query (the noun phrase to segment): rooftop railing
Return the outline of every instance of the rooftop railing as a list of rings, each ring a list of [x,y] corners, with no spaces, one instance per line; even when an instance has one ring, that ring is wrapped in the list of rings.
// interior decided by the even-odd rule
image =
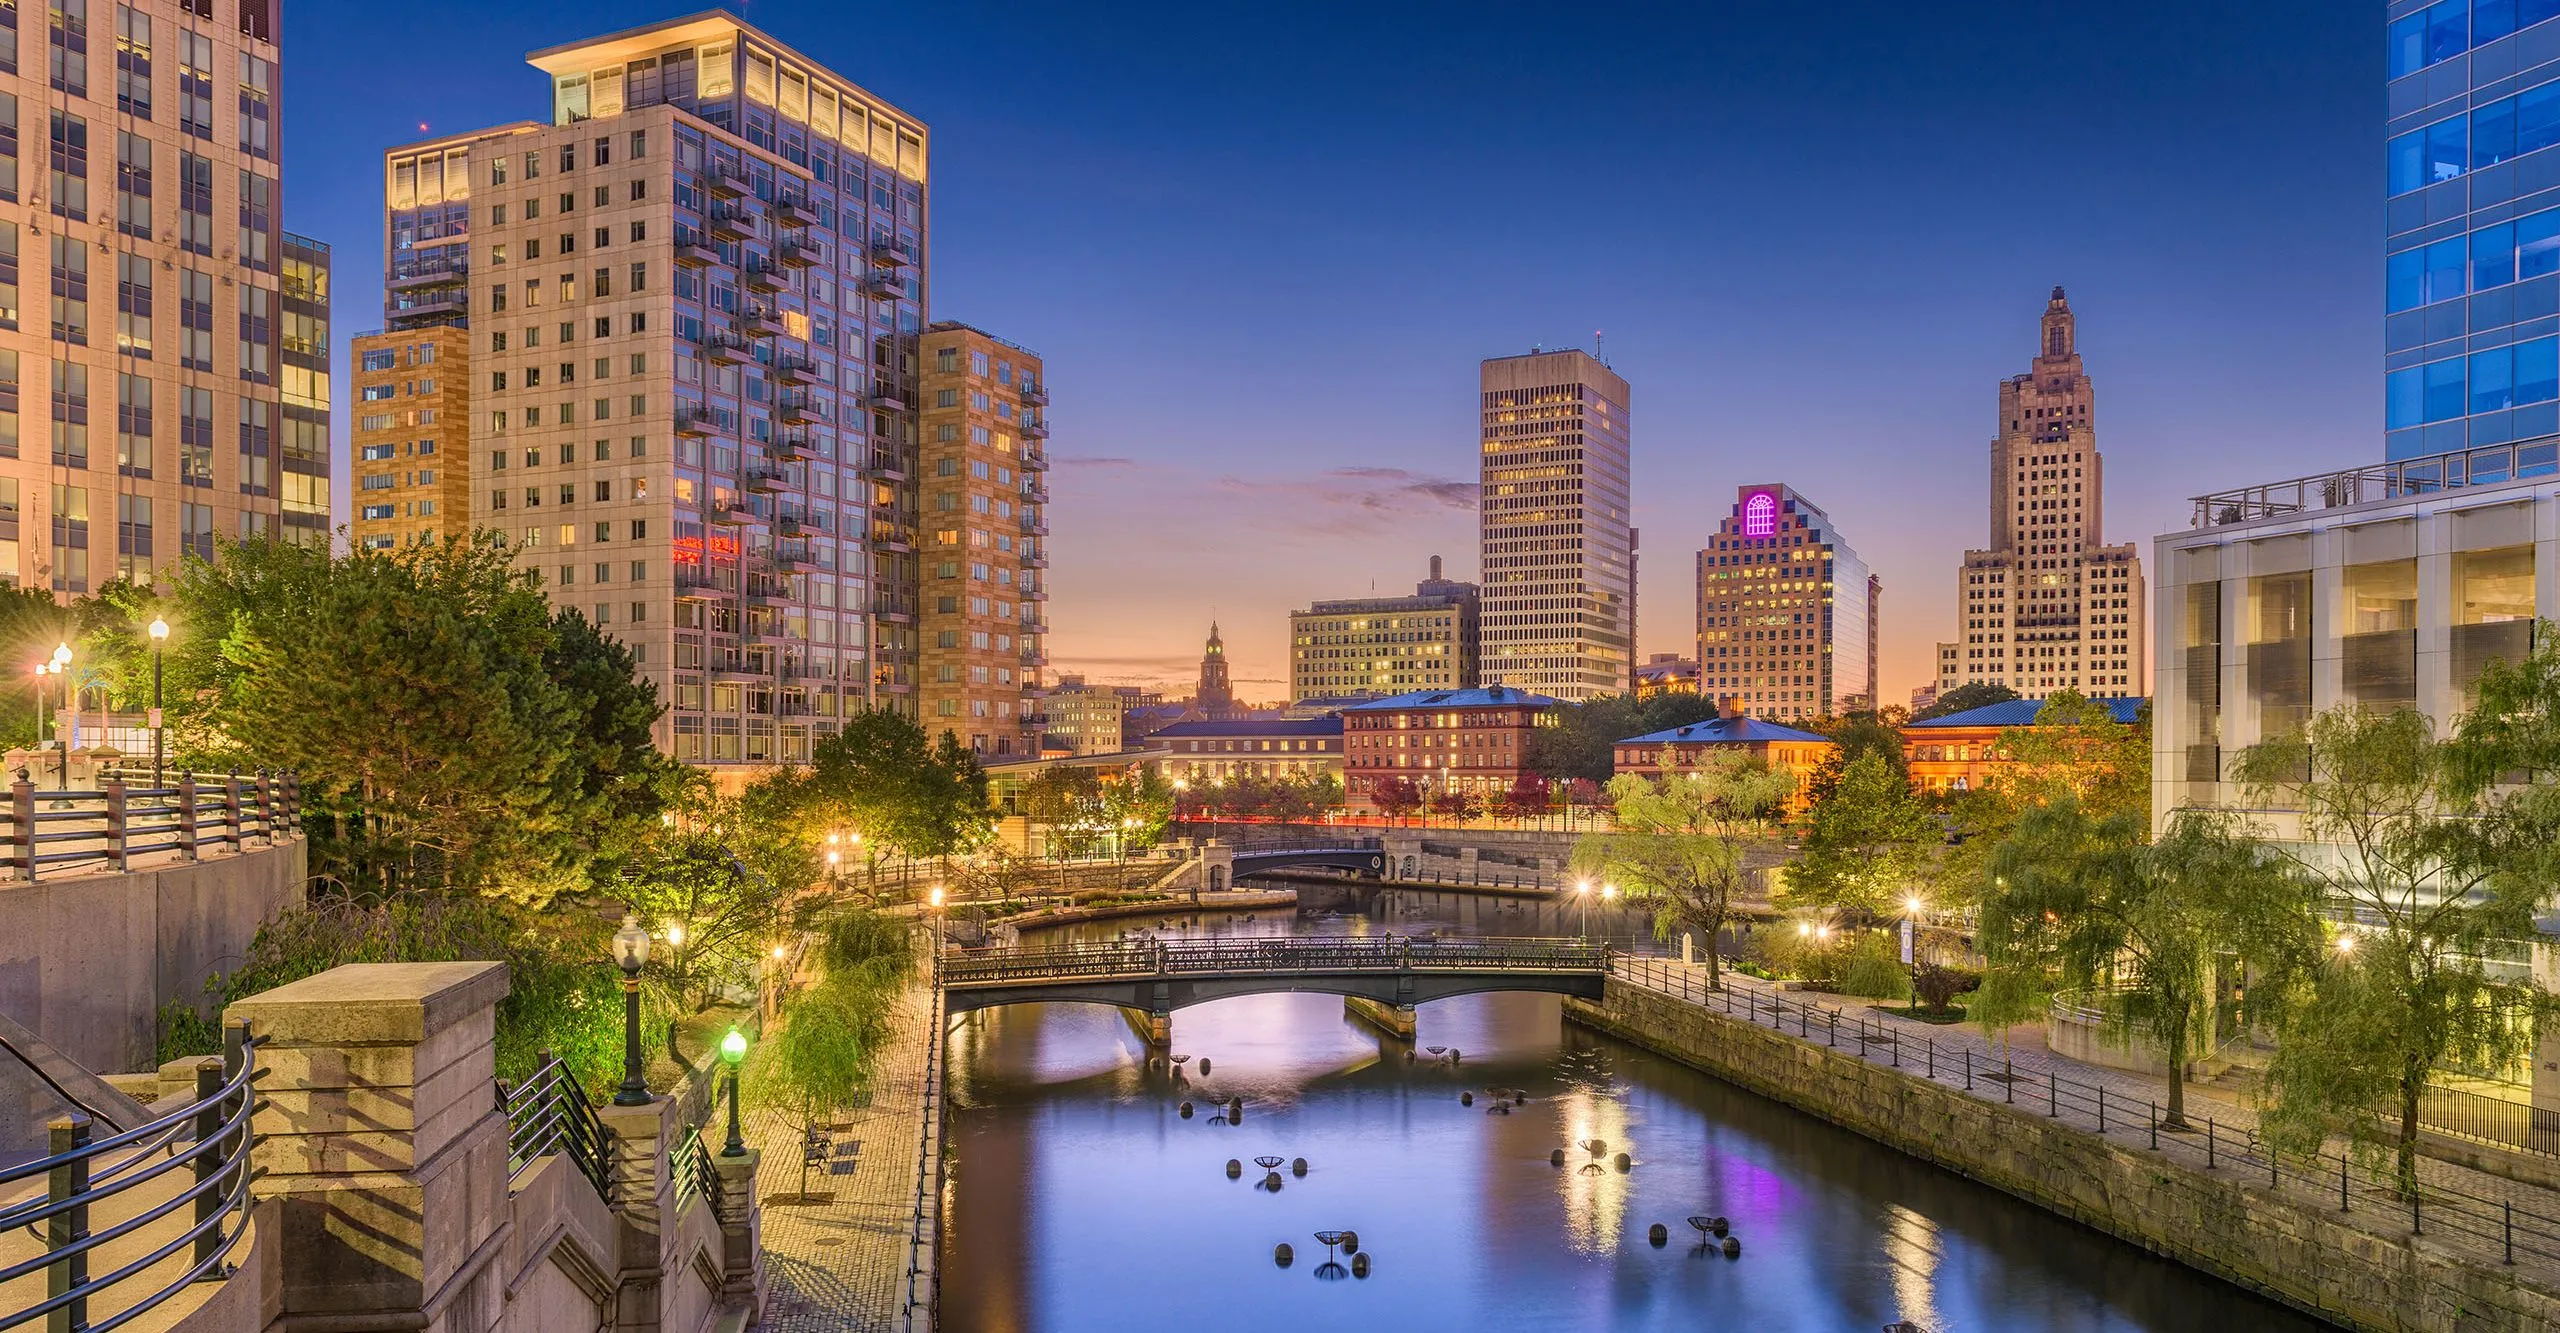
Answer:
[[[2313,511],[2334,509],[2560,474],[2560,438],[2547,437],[2535,440],[2480,447],[2424,457],[2382,463],[2193,497],[2193,526],[2199,529],[2259,521]]]

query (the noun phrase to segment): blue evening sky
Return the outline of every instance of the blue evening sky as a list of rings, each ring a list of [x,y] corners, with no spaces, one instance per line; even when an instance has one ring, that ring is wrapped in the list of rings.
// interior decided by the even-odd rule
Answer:
[[[933,132],[933,314],[968,321],[1043,353],[1054,390],[1053,660],[1107,679],[1187,681],[1214,614],[1247,698],[1284,694],[1288,608],[1411,584],[1433,552],[1473,576],[1476,360],[1605,335],[1605,356],[1632,384],[1643,651],[1686,651],[1694,628],[1694,551],[1743,483],[1786,481],[1825,507],[1884,580],[1884,699],[1897,701],[1931,672],[1930,644],[1955,633],[1955,565],[1985,535],[1997,380],[2024,368],[2047,289],[2068,286],[2097,388],[2110,540],[2147,540],[2185,525],[2192,493],[2379,459],[2381,11],[2331,0],[1762,4],[867,5],[831,0],[749,0],[737,13],[927,122]],[[380,150],[404,139],[547,114],[547,90],[524,52],[693,11],[686,3],[368,5],[298,0],[286,15],[287,225],[336,246],[339,335],[379,324]]]

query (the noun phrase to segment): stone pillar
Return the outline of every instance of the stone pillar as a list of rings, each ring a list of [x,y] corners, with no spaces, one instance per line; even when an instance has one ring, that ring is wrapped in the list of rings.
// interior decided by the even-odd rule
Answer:
[[[1233,871],[1234,847],[1221,840],[1211,840],[1202,844],[1199,850],[1200,865],[1197,878],[1194,882],[1196,892],[1234,887]]]
[[[745,1308],[747,1326],[761,1321],[766,1283],[760,1240],[760,1212],[754,1193],[760,1150],[750,1147],[743,1156],[715,1156],[713,1160],[721,1184],[717,1208],[723,1240],[722,1269],[723,1305]]]
[[[681,1125],[677,1099],[663,1094],[640,1106],[602,1105],[597,1108],[598,1117],[613,1137],[613,1201],[618,1223],[616,1242],[621,1273],[611,1328],[620,1333],[656,1333],[661,1324],[663,1274],[677,1270],[677,1258],[669,1250],[674,1241],[664,1221],[672,1212],[674,1182],[666,1175],[667,1153],[679,1133],[691,1132]]]
[[[1370,1026],[1387,1035],[1409,1042],[1415,1040],[1417,1033],[1416,1009],[1410,1005],[1397,1005],[1357,996],[1344,996],[1344,1008],[1347,1017]]]
[[[1123,1006],[1118,1010],[1130,1028],[1152,1050],[1168,1050],[1171,1044],[1169,1012],[1158,1012],[1143,1008]]]
[[[482,1280],[499,1254],[508,1193],[508,1133],[494,1085],[494,1007],[509,987],[504,965],[486,962],[348,965],[233,1003],[225,1019],[248,1024],[263,1068],[253,1162],[265,1174],[255,1189],[279,1255],[274,1327],[481,1330],[496,1318],[505,1275]]]

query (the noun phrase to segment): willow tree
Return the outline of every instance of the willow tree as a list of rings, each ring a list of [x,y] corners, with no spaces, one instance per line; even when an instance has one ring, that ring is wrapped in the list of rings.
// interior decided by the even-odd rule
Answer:
[[[1584,836],[1576,843],[1571,860],[1579,872],[1606,877],[1633,902],[1652,908],[1655,938],[1665,940],[1684,927],[1705,937],[1710,988],[1722,985],[1716,939],[1731,915],[1737,893],[1747,884],[1746,854],[1751,846],[1768,840],[1774,822],[1799,783],[1794,773],[1769,768],[1740,754],[1711,753],[1690,773],[1658,780],[1624,774],[1611,781],[1607,789],[1616,809],[1616,832]]]
[[[2439,739],[2424,714],[2340,708],[2315,715],[2305,729],[2251,746],[2236,759],[2235,773],[2257,807],[2299,811],[2300,840],[2277,843],[2342,927],[2328,958],[2298,987],[2267,1075],[2269,1102],[2263,1121],[2281,1146],[2306,1152],[2337,1132],[2360,1146],[2391,1151],[2403,1189],[2414,1187],[2421,1100],[2448,1065],[2502,1068],[2530,1055],[2552,1001],[2528,981],[2490,972],[2488,961],[2534,936],[2534,912],[2548,890],[2551,853],[2543,838],[2560,823],[2537,817],[2550,803],[2530,789],[2505,793],[2501,777],[2552,753],[2552,722],[2526,715],[2560,706],[2560,671],[2547,646],[2524,668],[2495,668],[2483,682],[2479,714],[2452,743]]]
[[[2314,897],[2307,882],[2225,814],[2181,811],[2158,842],[2148,842],[2146,817],[2127,810],[2100,816],[2068,796],[2028,809],[1990,859],[1991,886],[1981,900],[1976,938],[1988,965],[1985,1025],[2003,1027],[2019,1018],[2022,998],[2046,999],[2059,988],[2105,991],[2106,1026],[2119,1042],[2138,1031],[2158,1047],[2168,1073],[2167,1127],[2184,1128],[2185,1065],[2211,1048],[2219,955],[2234,954],[2272,974],[2287,974],[2318,950]]]

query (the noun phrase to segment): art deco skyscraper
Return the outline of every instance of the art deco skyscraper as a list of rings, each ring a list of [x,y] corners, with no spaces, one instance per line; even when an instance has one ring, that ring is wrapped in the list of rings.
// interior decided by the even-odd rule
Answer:
[[[2140,697],[2146,693],[2146,656],[2142,647],[2143,580],[2136,546],[2102,543],[2103,475],[2094,429],[2094,387],[2076,350],[2076,323],[2062,288],[2055,287],[2041,321],[2039,350],[2027,372],[2001,382],[1999,431],[1990,449],[1990,549],[1967,551],[1958,579],[1963,639],[1938,644],[1939,693],[1975,682],[2000,683],[2031,699],[2067,688],[2091,697]]]
[[[1699,688],[1710,699],[1731,700],[1741,712],[1758,717],[1795,720],[1870,710],[1876,706],[1875,672],[1880,585],[1825,512],[1788,486],[1771,484],[1739,487],[1736,503],[1697,557]]]
[[[1630,391],[1626,381],[1586,352],[1570,350],[1491,359],[1481,366],[1481,680],[1570,701],[1630,691],[1633,671],[1633,532],[1630,522]]]
[[[280,50],[276,0],[244,0],[219,7],[182,0],[28,6],[10,15],[17,59],[0,78],[0,181],[0,355],[0,581],[76,595],[123,576],[146,582],[187,556],[212,557],[215,538],[265,535],[325,544],[329,520],[328,248],[283,233]]]

